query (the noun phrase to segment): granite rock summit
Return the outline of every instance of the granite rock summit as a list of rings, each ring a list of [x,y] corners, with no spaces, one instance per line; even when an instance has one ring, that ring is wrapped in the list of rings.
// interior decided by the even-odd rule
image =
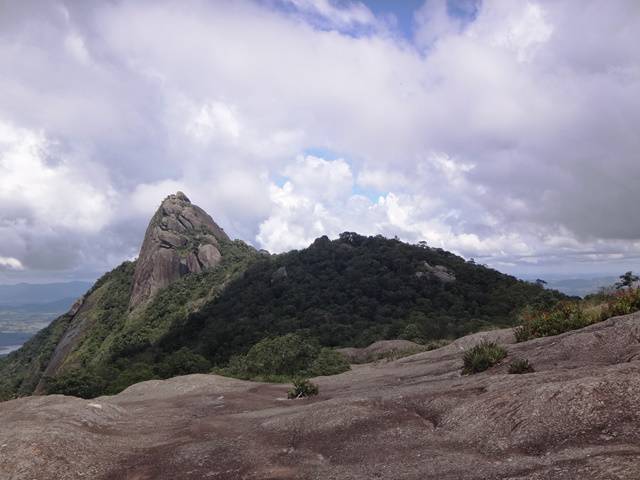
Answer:
[[[164,200],[150,222],[146,232],[134,274],[130,305],[132,309],[145,302],[161,289],[188,273],[198,273],[219,264],[222,258],[220,251],[220,243],[230,239],[226,234],[203,209],[191,203],[184,193],[178,191]]]

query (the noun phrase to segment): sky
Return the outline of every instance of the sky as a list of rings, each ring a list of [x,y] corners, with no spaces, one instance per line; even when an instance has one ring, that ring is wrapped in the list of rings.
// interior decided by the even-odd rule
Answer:
[[[165,196],[180,189],[210,214],[232,236],[275,253],[305,247],[318,236],[350,231],[427,242],[511,274],[546,277],[615,274],[640,269],[640,134],[640,3],[636,0],[471,1],[191,0],[20,1],[0,0],[0,283],[90,279],[137,255],[149,218]]]

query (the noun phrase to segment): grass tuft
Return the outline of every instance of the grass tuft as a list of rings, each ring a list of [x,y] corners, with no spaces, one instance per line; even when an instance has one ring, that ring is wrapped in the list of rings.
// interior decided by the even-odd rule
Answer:
[[[319,389],[317,385],[305,379],[298,379],[293,381],[293,386],[288,392],[288,399],[294,399],[308,397],[317,395],[319,393]]]
[[[520,359],[515,359],[510,363],[508,372],[511,374],[524,374],[531,373],[535,372],[535,370],[528,360],[519,358]]]
[[[496,364],[506,357],[507,353],[506,349],[494,342],[486,341],[482,341],[481,343],[464,352],[463,360],[464,364],[462,373],[466,375],[478,373],[488,369]]]

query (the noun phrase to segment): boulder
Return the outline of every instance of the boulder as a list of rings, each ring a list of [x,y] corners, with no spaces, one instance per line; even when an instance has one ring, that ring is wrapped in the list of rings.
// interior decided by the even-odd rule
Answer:
[[[446,267],[442,265],[438,265],[432,266],[426,261],[424,261],[419,270],[414,275],[419,278],[428,277],[433,277],[444,283],[449,283],[455,281],[456,279],[454,272],[453,272]]]
[[[222,258],[220,251],[212,244],[201,244],[198,248],[197,258],[204,268],[211,268],[219,264]]]

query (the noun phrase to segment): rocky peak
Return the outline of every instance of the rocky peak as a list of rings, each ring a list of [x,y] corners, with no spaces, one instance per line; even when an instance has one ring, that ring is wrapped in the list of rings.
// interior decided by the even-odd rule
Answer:
[[[132,309],[147,300],[160,290],[187,273],[197,273],[217,265],[221,261],[220,242],[230,240],[226,234],[203,209],[193,204],[183,192],[177,192],[164,200],[151,220],[147,229],[135,270],[130,305]]]

